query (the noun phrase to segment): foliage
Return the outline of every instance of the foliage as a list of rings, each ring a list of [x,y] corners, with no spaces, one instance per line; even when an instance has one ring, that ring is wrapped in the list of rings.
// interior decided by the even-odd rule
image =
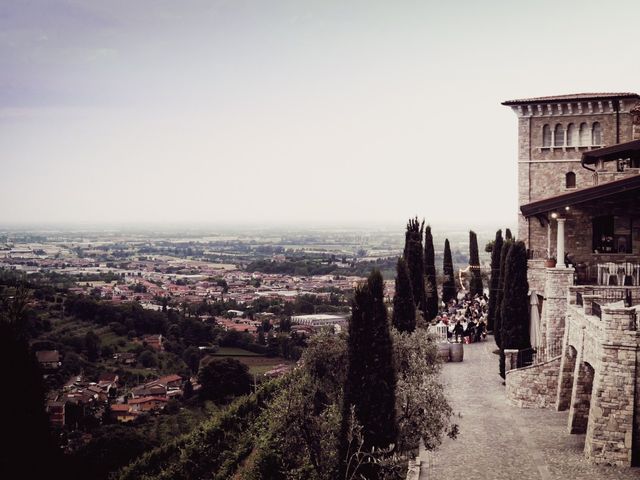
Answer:
[[[504,293],[501,309],[501,316],[502,320],[501,327],[502,349],[516,349],[520,350],[530,348],[529,327],[529,311],[528,293],[529,287],[527,279],[527,257],[525,243],[517,240],[511,247],[506,258]]]
[[[502,230],[497,230],[491,251],[491,274],[489,288],[489,298],[487,320],[487,331],[494,331],[494,323],[496,311],[500,272],[500,263],[501,253],[503,245]]]
[[[430,321],[436,317],[438,312],[438,297],[435,262],[435,255],[433,242],[433,238],[430,225],[426,225],[425,230],[424,265],[425,277],[426,313],[425,311],[426,320]]]
[[[198,374],[198,380],[201,385],[200,396],[203,399],[212,400],[219,403],[226,401],[230,398],[249,393],[251,387],[252,379],[245,364],[235,359],[229,358],[216,359],[216,357],[203,361]]]
[[[410,332],[415,330],[416,320],[416,310],[412,293],[411,281],[407,264],[403,258],[398,258],[397,271],[395,282],[395,292],[393,302],[393,310],[392,323],[398,330]]]
[[[392,330],[396,366],[398,373],[396,392],[396,404],[398,427],[398,437],[396,450],[404,453],[417,451],[420,438],[424,440],[426,448],[430,450],[435,448],[440,444],[443,432],[447,432],[451,437],[455,437],[458,427],[450,422],[452,410],[445,396],[443,387],[439,380],[440,363],[438,361],[436,344],[423,328],[409,334]]]
[[[500,263],[498,283],[496,298],[496,304],[494,318],[494,338],[498,348],[502,348],[501,328],[502,318],[502,304],[505,281],[505,271],[506,259],[508,252],[512,245],[511,240],[505,240],[502,246],[500,256]]]
[[[470,230],[469,235],[470,255],[469,260],[469,264],[471,268],[470,287],[470,295],[481,295],[483,292],[483,284],[481,275],[478,245],[477,236],[474,231]]]
[[[443,301],[447,304],[451,299],[455,299],[457,295],[453,265],[449,240],[445,239],[443,266],[443,271],[444,279],[442,291]]]
[[[354,408],[356,420],[362,427],[365,451],[373,447],[386,448],[396,442],[397,430],[395,415],[395,397],[396,377],[393,361],[393,347],[388,324],[386,307],[384,303],[383,280],[379,272],[374,270],[369,277],[366,284],[361,284],[356,288],[349,327],[348,348],[348,368],[344,392],[342,453],[346,447],[345,437],[348,427],[346,422],[352,405]]]
[[[2,395],[0,407],[4,413],[3,433],[8,440],[0,451],[0,468],[3,478],[37,478],[43,476],[55,476],[59,465],[59,461],[54,440],[50,431],[48,418],[45,408],[45,390],[42,379],[42,373],[34,354],[28,347],[29,336],[25,330],[25,321],[30,292],[26,287],[18,282],[15,287],[0,288],[0,364],[8,368],[3,369],[3,379],[15,393]]]
[[[424,263],[422,241],[424,226],[424,222],[420,223],[417,218],[411,219],[407,223],[405,235],[404,258],[407,264],[411,280],[412,293],[415,305],[424,313],[426,310],[425,284],[424,271]]]

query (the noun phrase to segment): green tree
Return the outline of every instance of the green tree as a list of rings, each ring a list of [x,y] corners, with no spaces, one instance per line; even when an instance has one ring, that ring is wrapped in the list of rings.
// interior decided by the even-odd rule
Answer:
[[[412,290],[415,305],[424,313],[427,309],[426,305],[424,267],[424,263],[422,241],[424,226],[424,222],[420,223],[417,218],[410,219],[407,224],[405,235],[404,258],[407,264],[410,274]]]
[[[435,257],[433,241],[433,238],[430,225],[427,225],[425,229],[425,246],[424,250],[425,280],[426,310],[426,320],[430,321],[436,317],[438,312],[438,295],[436,278]]]
[[[158,362],[157,357],[155,353],[149,350],[145,350],[139,354],[138,359],[141,365],[146,368],[151,368],[157,366]]]
[[[491,272],[489,292],[489,299],[487,319],[487,331],[494,331],[494,326],[498,293],[500,272],[500,263],[501,253],[503,246],[502,230],[497,230],[491,251]]]
[[[505,234],[505,240],[513,241],[514,239],[514,238],[510,229],[508,228],[507,227]]]
[[[395,292],[393,302],[393,311],[392,322],[396,329],[400,331],[411,332],[415,330],[416,322],[416,309],[412,293],[411,282],[407,265],[403,258],[399,258],[397,264],[397,273],[395,281]]]
[[[200,350],[194,346],[190,346],[183,351],[182,358],[183,360],[190,369],[192,373],[198,373],[200,361],[202,356]]]
[[[483,284],[481,275],[478,245],[477,236],[474,231],[470,230],[469,233],[469,243],[470,253],[469,257],[470,275],[470,291],[471,295],[481,295],[483,292]]]
[[[29,348],[29,340],[26,325],[30,292],[25,286],[20,285],[5,289],[0,288],[0,365],[3,365],[3,378],[16,394],[3,395],[0,404],[4,413],[3,434],[11,441],[6,441],[0,451],[0,470],[3,478],[22,478],[57,477],[63,473],[59,471],[60,461],[53,435],[50,430],[48,415],[45,410],[45,390],[39,365],[34,354]]]
[[[504,290],[505,272],[506,257],[512,244],[511,240],[505,240],[502,246],[500,255],[498,285],[496,295],[496,302],[494,318],[494,339],[497,345],[501,350],[502,346],[501,334],[502,308],[502,302]]]
[[[530,348],[529,325],[529,305],[528,296],[529,286],[527,278],[527,257],[525,243],[517,240],[509,249],[505,264],[505,277],[503,298],[501,308],[501,332],[502,352],[507,349],[514,349],[521,350]]]
[[[352,308],[352,314],[349,324],[347,376],[344,391],[342,441],[342,458],[346,460],[349,456],[347,436],[352,406],[355,413],[355,419],[362,428],[363,446],[366,452],[373,448],[385,448],[395,443],[397,434],[395,411],[395,399],[396,377],[393,359],[393,348],[384,300],[384,289],[382,275],[375,269],[370,275],[366,283],[356,287]],[[377,470],[373,464],[366,464],[360,473],[375,479]]]
[[[198,374],[198,380],[201,385],[200,394],[202,399],[212,400],[218,403],[224,402],[236,396],[243,395],[249,393],[251,389],[252,379],[249,373],[248,368],[244,363],[232,358],[224,358],[220,359],[211,359],[202,363]]]
[[[91,363],[96,362],[99,357],[100,353],[101,342],[100,338],[93,330],[89,330],[86,334],[84,340],[85,347],[87,354],[87,358]]]
[[[455,279],[451,252],[449,240],[445,239],[443,266],[444,279],[442,296],[445,303],[448,303],[451,299],[455,299],[457,295],[457,289],[455,283]]]

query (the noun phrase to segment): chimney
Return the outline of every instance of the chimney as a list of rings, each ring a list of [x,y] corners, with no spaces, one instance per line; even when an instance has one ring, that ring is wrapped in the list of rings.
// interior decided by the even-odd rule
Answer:
[[[640,103],[638,103],[629,111],[632,116],[632,140],[640,140]]]

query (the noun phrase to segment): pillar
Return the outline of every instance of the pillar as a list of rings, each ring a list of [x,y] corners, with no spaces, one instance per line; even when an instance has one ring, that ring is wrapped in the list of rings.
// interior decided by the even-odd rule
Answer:
[[[574,373],[574,381],[569,414],[568,425],[569,433],[574,434],[579,434],[586,433],[588,424],[594,376],[594,369],[588,364],[579,359],[576,363],[576,367]]]
[[[565,256],[565,237],[564,228],[566,219],[562,218],[557,218],[557,249],[556,247],[557,254],[557,259],[556,268],[565,268],[564,260]]]

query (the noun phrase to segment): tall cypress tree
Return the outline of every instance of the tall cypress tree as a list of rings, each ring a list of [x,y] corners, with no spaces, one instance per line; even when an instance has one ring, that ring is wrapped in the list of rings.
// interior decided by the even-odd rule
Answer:
[[[496,297],[496,304],[494,318],[494,338],[497,345],[502,350],[501,331],[501,326],[502,302],[504,289],[505,273],[505,264],[507,255],[512,243],[510,240],[505,240],[502,247],[500,257],[500,263],[498,285]]]
[[[452,257],[451,253],[449,240],[445,239],[443,266],[444,279],[442,296],[445,303],[448,303],[451,299],[455,299],[457,295],[457,291],[455,283],[455,278],[454,274]]]
[[[405,236],[405,240],[404,257],[410,273],[412,289],[415,304],[422,312],[426,312],[425,282],[424,273],[424,263],[422,243],[422,239],[424,227],[424,222],[420,223],[417,218],[408,220]]]
[[[395,292],[393,302],[393,313],[392,322],[396,329],[405,332],[414,332],[416,324],[416,314],[415,305],[412,292],[411,281],[409,271],[406,263],[403,258],[399,258],[397,264],[397,273],[395,281]]]
[[[476,233],[470,229],[469,236],[469,242],[470,254],[469,258],[470,274],[470,291],[471,295],[481,295],[483,292],[483,284],[481,274],[479,256],[477,237]]]
[[[511,231],[508,227],[505,232],[505,240],[508,240],[513,241],[514,239]]]
[[[487,331],[494,331],[494,324],[496,309],[498,288],[500,272],[500,258],[503,245],[502,231],[501,229],[496,232],[495,240],[491,252],[491,270],[489,299],[487,321]]]
[[[342,459],[348,461],[346,448],[348,444],[346,438],[350,410],[353,405],[356,419],[362,427],[364,451],[370,451],[371,447],[385,448],[396,441],[397,431],[395,415],[395,397],[396,379],[393,361],[393,348],[384,300],[383,281],[380,271],[374,270],[368,278],[367,283],[357,287],[352,305],[352,314],[349,324],[347,377],[344,390],[342,443],[343,451]],[[367,478],[376,478],[374,464],[365,464],[360,472]]]
[[[426,308],[426,319],[429,321],[435,318],[438,312],[438,297],[436,277],[435,258],[433,239],[431,228],[428,224],[425,229],[424,267],[426,283],[425,284]]]
[[[516,349],[520,350],[530,348],[529,325],[529,307],[528,294],[529,286],[527,278],[527,257],[525,243],[517,240],[509,249],[505,263],[505,276],[503,298],[501,308],[501,328],[502,350],[509,349]]]

